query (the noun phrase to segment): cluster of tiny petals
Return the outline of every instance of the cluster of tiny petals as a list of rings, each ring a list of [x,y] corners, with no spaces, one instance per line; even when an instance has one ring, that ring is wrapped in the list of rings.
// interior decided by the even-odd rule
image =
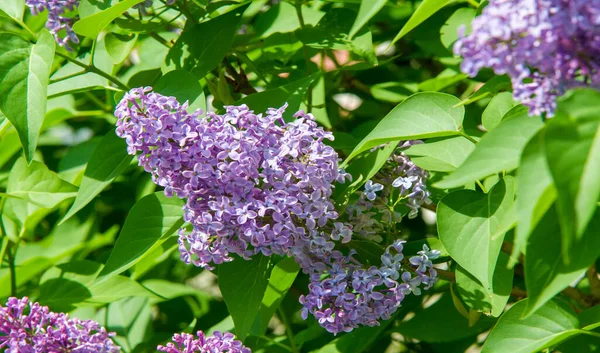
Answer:
[[[151,174],[154,182],[164,187],[166,195],[185,199],[184,220],[191,225],[191,231],[184,226],[179,232],[179,248],[182,261],[210,269],[213,265],[233,260],[232,253],[247,259],[256,254],[293,256],[310,279],[309,294],[301,298],[305,317],[310,313],[316,317],[322,326],[333,333],[351,330],[360,325],[378,325],[378,320],[389,318],[407,293],[419,293],[421,286],[427,288],[436,281],[430,260],[436,253],[426,252],[405,263],[412,271],[401,271],[401,242],[388,248],[382,259],[382,268],[372,267],[367,269],[350,254],[346,255],[335,249],[336,242],[347,243],[353,238],[352,223],[339,221],[331,196],[335,182],[343,182],[350,176],[340,169],[337,153],[323,141],[333,138],[331,134],[318,127],[312,115],[300,111],[294,115],[295,121],[286,123],[282,117],[286,107],[267,110],[266,114],[255,114],[244,105],[227,107],[224,114],[207,113],[204,117],[200,110],[189,114],[187,103],[181,104],[173,97],[164,97],[148,87],[131,89],[116,108],[117,125],[116,134],[126,140],[129,154],[138,154],[139,164]],[[193,342],[193,337],[176,335],[176,343],[166,347],[168,353],[191,352],[182,342]],[[392,158],[395,179],[415,175],[410,166],[399,164],[396,156]],[[410,205],[414,187],[398,193]]]
[[[326,256],[333,247],[332,240],[342,238],[346,241],[350,240],[349,227],[339,224],[331,225],[338,215],[330,198],[335,181],[343,181],[345,173],[338,171],[338,153],[322,142],[333,137],[317,126],[312,115],[298,112],[293,123],[284,123],[282,116],[285,108],[268,110],[266,115],[256,115],[245,106],[229,106],[223,115],[209,113],[201,118],[201,111],[187,113],[187,104],[180,105],[175,98],[153,93],[150,88],[137,88],[127,93],[116,109],[118,135],[126,139],[130,154],[141,152],[138,163],[152,174],[154,181],[165,188],[165,194],[185,198],[184,219],[192,225],[192,231],[181,228],[179,244],[182,260],[197,266],[207,267],[232,260],[231,253],[247,258],[260,252],[267,256],[274,254],[294,256],[307,266],[317,257]]]
[[[303,305],[302,315],[305,319],[310,312],[325,329],[332,333],[348,332],[361,325],[374,326],[379,325],[379,321],[389,319],[399,306],[406,295],[410,294],[421,295],[421,289],[429,289],[437,282],[437,274],[433,267],[431,260],[439,256],[439,251],[430,251],[426,246],[403,267],[404,256],[402,252],[404,241],[398,240],[386,248],[385,252],[381,257],[381,267],[373,266],[366,268],[352,258],[353,252],[346,256],[336,256],[331,259],[332,264],[327,272],[327,277],[321,281],[318,277],[312,277],[309,286],[309,293],[299,299]]]
[[[413,145],[422,143],[422,141],[415,140],[401,142],[382,168],[372,179],[367,181],[357,201],[347,206],[346,210],[349,222],[353,225],[354,233],[368,239],[380,240],[378,234],[385,232],[385,228],[402,221],[402,214],[396,210],[390,211],[398,205],[404,205],[409,209],[408,217],[412,219],[416,217],[422,205],[430,203],[430,192],[427,187],[426,182],[429,177],[429,173],[415,165],[403,151]]]
[[[459,40],[455,43],[454,52],[463,57],[462,71],[474,77],[480,69],[486,67],[492,68],[497,74],[508,74],[512,81],[514,98],[528,107],[531,115],[541,115],[552,116],[556,106],[556,99],[568,89],[585,85],[598,88],[600,84],[600,0],[491,0],[480,15],[472,21],[472,34],[465,36],[462,27]]]
[[[6,306],[0,306],[0,351],[10,353],[74,352],[83,353],[120,353],[120,348],[114,344],[111,338],[115,333],[109,333],[95,321],[89,320],[85,321],[74,318],[69,318],[67,314],[52,312],[46,307],[34,302],[29,302],[28,298],[24,297],[20,299],[12,297],[7,300]]]
[[[247,353],[251,353],[251,350],[243,345],[241,341],[235,340],[235,336],[229,332],[223,332],[215,331],[212,336],[206,336],[202,331],[198,331],[196,336],[187,333],[175,334],[173,336],[172,341],[165,346],[159,345],[157,349],[161,352],[172,353]]]
[[[67,17],[65,15],[68,11],[72,11],[79,5],[79,0],[25,0],[32,14],[36,15],[46,10],[48,11],[48,18],[46,23],[46,27],[53,35],[56,41],[59,45],[71,50],[68,44],[70,42],[75,44],[79,44],[79,39],[71,27],[77,18]],[[60,33],[64,30],[64,34]]]

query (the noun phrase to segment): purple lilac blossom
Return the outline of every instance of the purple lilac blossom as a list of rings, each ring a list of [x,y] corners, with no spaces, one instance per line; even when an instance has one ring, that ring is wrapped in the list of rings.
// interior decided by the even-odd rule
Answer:
[[[401,222],[402,214],[396,210],[396,205],[403,205],[409,209],[408,218],[415,218],[422,205],[430,203],[430,192],[425,184],[430,174],[416,165],[402,152],[412,145],[422,143],[421,140],[401,142],[378,173],[365,184],[364,191],[360,193],[358,201],[347,206],[346,211],[348,216],[348,220],[353,226],[354,233],[365,238],[380,241],[380,234],[385,232],[387,227],[393,226],[393,224]]]
[[[120,353],[120,348],[114,344],[111,338],[115,333],[109,333],[95,321],[69,318],[67,314],[50,312],[47,307],[29,301],[26,296],[20,299],[12,297],[7,300],[6,306],[0,306],[0,351],[8,353],[66,352],[91,353]]]
[[[346,256],[338,254],[330,259],[331,263],[326,272],[327,278],[323,279],[317,274],[311,277],[308,295],[300,297],[300,301],[303,305],[302,316],[305,320],[310,312],[325,329],[332,333],[349,332],[361,325],[374,326],[379,325],[379,321],[389,319],[398,308],[405,296],[411,293],[421,295],[421,288],[429,290],[437,281],[437,274],[433,267],[431,260],[439,256],[439,251],[431,251],[425,246],[418,256],[411,257],[408,261],[408,266],[402,267],[404,257],[402,252],[404,241],[398,240],[391,245],[387,247],[381,258],[381,267],[372,266],[366,269],[358,262],[352,258],[353,252]]]
[[[187,113],[187,103],[180,105],[174,97],[168,97],[152,92],[150,88],[136,88],[126,94],[116,109],[118,135],[126,139],[129,153],[134,154],[140,151],[139,164],[152,174],[154,182],[164,187],[166,195],[185,198],[184,219],[194,227],[189,233],[184,227],[180,231],[179,247],[183,261],[202,267],[207,267],[232,260],[231,253],[247,258],[260,252],[267,256],[273,254],[294,256],[305,270],[329,255],[334,246],[332,239],[350,240],[351,227],[347,225],[332,226],[331,221],[338,217],[331,198],[334,182],[345,180],[346,174],[338,169],[338,155],[324,140],[333,138],[331,134],[318,127],[312,115],[297,112],[293,122],[287,123],[281,118],[286,106],[279,109],[269,109],[265,115],[255,114],[244,105],[226,107],[226,114],[207,113],[204,118],[201,111]]]
[[[160,345],[156,348],[161,352],[172,353],[202,353],[206,352],[215,353],[251,353],[251,350],[243,345],[241,341],[233,339],[236,337],[231,333],[227,332],[222,333],[218,331],[213,332],[213,336],[207,336],[201,331],[197,331],[197,338],[193,335],[188,333],[174,334],[171,342],[164,346]]]
[[[67,12],[72,11],[78,6],[80,0],[26,0],[26,3],[33,15],[37,15],[45,10],[48,10],[48,18],[46,23],[46,27],[53,35],[57,43],[69,50],[73,50],[69,47],[69,42],[76,44],[79,44],[79,39],[71,27],[77,18],[64,16]],[[64,30],[64,36],[60,32]]]
[[[454,52],[464,58],[461,67],[462,71],[472,76],[476,75],[480,69],[487,67],[493,69],[496,74],[508,74],[512,82],[514,99],[521,102],[529,108],[530,115],[544,115],[551,117],[555,111],[557,98],[571,88],[588,85],[598,88],[600,83],[600,0],[490,0],[480,16],[472,21],[472,33],[466,37],[464,27],[459,30],[459,39],[454,46]]]

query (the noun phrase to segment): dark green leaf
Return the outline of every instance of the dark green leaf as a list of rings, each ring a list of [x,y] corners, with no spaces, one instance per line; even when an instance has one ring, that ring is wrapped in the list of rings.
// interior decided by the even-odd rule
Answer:
[[[75,214],[85,206],[119,175],[124,171],[134,157],[127,153],[127,146],[125,140],[118,137],[114,131],[110,131],[100,142],[91,157],[86,168],[76,199],[62,221],[63,222]]]
[[[470,190],[461,190],[449,194],[440,201],[437,210],[438,231],[440,239],[454,260],[467,271],[480,281],[485,288],[491,290],[494,271],[506,228],[502,226],[506,221],[514,202],[514,178],[507,176],[495,185],[493,189],[487,194]]]
[[[154,91],[167,96],[174,96],[181,103],[188,101],[190,105],[189,111],[199,108],[205,110],[206,110],[206,104],[202,86],[201,86],[197,77],[186,71],[182,70],[175,70],[163,75],[156,83],[154,87]]]
[[[229,312],[233,318],[236,336],[243,341],[249,333],[256,317],[259,312],[263,298],[267,288],[268,280],[269,258],[260,254],[252,257],[251,260],[236,259],[233,261],[219,265],[218,270],[218,283]]]
[[[120,273],[134,265],[153,249],[161,244],[183,224],[182,215],[182,201],[176,197],[168,198],[161,191],[144,197],[135,204],[129,213],[122,230],[100,276],[107,278],[114,274]]]
[[[8,33],[0,33],[0,110],[16,128],[28,162],[32,161],[46,110],[47,90],[51,68],[54,57],[55,42],[53,36],[44,28],[40,33],[37,43],[33,44],[14,34]]]
[[[459,187],[474,181],[502,171],[510,171],[518,167],[519,161],[523,148],[536,132],[542,128],[543,124],[540,120],[529,117],[526,110],[521,107],[516,107],[506,115],[498,127],[488,133],[480,140],[475,149],[459,167],[458,169],[433,186],[440,188],[450,188]]]
[[[441,93],[416,93],[397,106],[387,115],[378,124],[355,148],[353,152],[349,155],[345,163],[364,151],[385,143],[405,139],[417,139],[435,137],[458,135],[461,129],[464,116],[464,107],[454,107],[459,101],[456,97]]]
[[[553,346],[579,333],[579,323],[572,309],[562,302],[556,301],[550,301],[534,314],[525,319],[521,319],[528,304],[528,298],[512,306],[500,319],[486,341],[481,353],[531,353],[538,352],[545,348]]]

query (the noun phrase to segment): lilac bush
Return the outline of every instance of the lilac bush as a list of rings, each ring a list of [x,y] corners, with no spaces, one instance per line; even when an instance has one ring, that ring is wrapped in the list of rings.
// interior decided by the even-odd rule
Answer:
[[[48,19],[46,23],[46,27],[53,35],[57,43],[61,46],[63,46],[69,50],[72,50],[68,43],[79,44],[79,39],[72,28],[73,23],[78,19],[75,17],[68,17],[64,15],[70,11],[73,11],[79,4],[79,0],[26,0],[26,4],[30,8],[32,15],[37,15],[47,9],[48,15]]]
[[[472,21],[472,33],[466,37],[464,26],[460,32],[460,39],[454,44],[454,52],[464,58],[460,69],[473,77],[484,67],[492,68],[496,74],[508,74],[512,81],[514,98],[528,107],[531,115],[543,115],[552,116],[556,108],[556,99],[571,88],[585,86],[600,87],[600,0],[490,0],[480,16]]]
[[[5,306],[0,306],[0,350],[9,353],[75,352],[82,353],[120,353],[120,348],[114,344],[111,338],[115,333],[109,333],[95,321],[70,318],[67,314],[51,312],[47,307],[31,301],[26,297],[19,299],[11,296]]]
[[[170,342],[165,346],[159,345],[157,351],[169,353],[244,353],[251,353],[251,350],[243,345],[241,341],[233,339],[236,337],[231,333],[215,331],[212,336],[207,336],[201,331],[197,331],[197,338],[193,335],[188,333],[174,334],[172,340],[174,342]]]

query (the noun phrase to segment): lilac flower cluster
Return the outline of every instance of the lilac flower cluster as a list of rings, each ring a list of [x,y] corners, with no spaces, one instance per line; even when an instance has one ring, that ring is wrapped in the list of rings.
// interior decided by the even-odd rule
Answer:
[[[73,11],[78,5],[80,0],[25,0],[33,15],[37,15],[45,10],[48,10],[48,19],[46,23],[46,27],[54,36],[56,41],[60,46],[64,46],[67,50],[72,50],[67,43],[71,42],[78,45],[79,39],[71,27],[77,18],[63,16],[68,12]],[[61,31],[65,30],[65,35],[61,38]]]
[[[229,332],[222,333],[218,331],[215,331],[212,336],[207,337],[202,331],[198,331],[197,334],[198,338],[191,334],[186,333],[176,334],[173,337],[173,342],[169,343],[165,346],[159,345],[157,351],[169,353],[202,353],[206,352],[215,353],[251,353],[251,350],[243,345],[241,341],[233,339],[235,338],[233,334]]]
[[[67,314],[50,312],[47,307],[29,301],[27,297],[20,299],[12,297],[7,300],[6,306],[0,306],[0,351],[12,353],[63,352],[96,353],[120,353],[120,348],[114,344],[111,338],[114,334],[108,332],[96,322],[90,320],[84,321],[74,318],[69,318]]]
[[[464,58],[461,68],[466,73],[474,77],[482,67],[490,67],[498,74],[509,74],[513,85],[514,98],[529,107],[530,114],[552,116],[556,106],[556,99],[568,89],[585,85],[598,86],[600,82],[600,0],[490,0],[480,16],[472,21],[472,34],[464,36],[464,26],[460,31],[460,39],[454,44],[454,52]]]
[[[330,197],[335,181],[343,181],[345,173],[338,171],[338,156],[334,150],[323,143],[323,139],[332,139],[332,135],[318,127],[312,116],[299,112],[294,122],[284,123],[282,116],[285,108],[268,110],[266,116],[256,115],[245,106],[228,107],[225,114],[208,113],[205,118],[200,118],[201,111],[186,113],[187,104],[180,105],[176,99],[151,92],[151,88],[137,88],[127,93],[116,109],[118,135],[126,139],[131,153],[141,152],[138,163],[152,174],[154,182],[164,187],[167,196],[176,195],[187,200],[184,210],[184,219],[193,226],[191,233],[181,228],[179,242],[182,260],[203,267],[232,260],[231,253],[247,258],[257,253],[295,256],[302,265],[309,266],[315,257],[326,256],[334,245],[331,239],[350,239],[349,227],[338,224],[332,229],[325,227],[338,216]]]
[[[353,226],[354,233],[368,239],[380,241],[379,235],[392,228],[395,223],[401,222],[402,214],[398,211],[397,206],[402,205],[409,209],[408,218],[415,218],[422,205],[430,203],[430,192],[425,183],[430,174],[416,165],[402,152],[412,145],[422,143],[420,140],[410,141],[400,142],[398,146],[381,169],[372,179],[367,181],[364,186],[364,191],[360,193],[358,201],[347,206],[346,210],[349,221]]]
[[[187,103],[181,104],[173,97],[164,97],[148,87],[131,89],[116,107],[117,135],[126,140],[129,154],[139,154],[138,161],[152,176],[154,182],[165,188],[165,194],[185,199],[184,220],[192,226],[190,231],[184,227],[179,232],[179,248],[182,261],[210,269],[213,265],[233,260],[231,253],[247,259],[258,253],[293,256],[310,278],[309,295],[302,298],[305,318],[310,311],[329,332],[349,331],[360,325],[376,325],[381,318],[388,318],[396,309],[407,292],[417,293],[419,285],[424,284],[427,288],[435,282],[435,274],[428,259],[436,256],[427,250],[419,259],[409,261],[408,266],[414,266],[415,279],[408,270],[402,274],[403,285],[396,282],[400,277],[401,243],[394,244],[396,254],[392,256],[390,247],[382,258],[384,266],[365,270],[359,262],[335,249],[335,242],[347,243],[352,239],[353,231],[351,224],[337,221],[338,216],[331,197],[335,182],[343,182],[350,176],[339,169],[337,153],[323,142],[334,137],[318,127],[312,115],[298,112],[293,122],[286,123],[282,117],[286,106],[279,109],[269,109],[265,115],[256,115],[245,106],[229,106],[223,115],[208,113],[203,118],[201,110],[187,113]],[[399,154],[389,158],[393,165],[387,168],[394,178],[409,183],[422,183],[426,175]],[[398,199],[415,208],[429,196],[424,186],[420,189],[412,185],[404,187],[398,184]]]
[[[421,285],[425,289],[431,288],[437,281],[437,274],[433,267],[431,260],[439,256],[439,251],[431,251],[425,246],[418,256],[414,256],[409,259],[407,268],[412,269],[408,271],[402,267],[404,256],[402,252],[404,241],[397,240],[391,245],[387,247],[381,258],[381,267],[372,266],[366,269],[352,257],[353,251],[347,257],[337,253],[332,254],[325,279],[321,280],[321,275],[316,273],[311,276],[311,282],[309,286],[309,294],[299,299],[303,305],[302,316],[305,320],[309,313],[313,314],[321,326],[330,332],[336,334],[343,331],[348,332],[361,325],[374,326],[379,324],[379,320],[389,319],[399,306],[406,295],[412,293],[416,295],[421,295]]]

